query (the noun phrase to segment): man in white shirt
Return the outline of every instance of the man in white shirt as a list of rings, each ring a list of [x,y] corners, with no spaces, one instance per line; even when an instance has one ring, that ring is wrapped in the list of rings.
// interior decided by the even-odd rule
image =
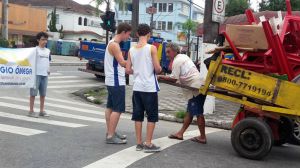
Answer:
[[[34,112],[34,102],[38,92],[39,92],[40,98],[40,111],[39,116],[44,117],[48,117],[49,115],[45,112],[44,107],[45,98],[47,89],[48,80],[48,76],[50,73],[50,50],[46,48],[46,46],[48,38],[48,34],[44,32],[41,32],[36,35],[36,39],[38,43],[38,45],[36,48],[36,87],[30,89],[30,108],[28,116],[37,118],[38,117],[37,113]]]
[[[179,82],[180,84],[195,88],[200,88],[204,83],[204,79],[201,79],[200,74],[192,60],[188,56],[184,54],[180,54],[180,49],[178,45],[174,43],[169,43],[166,48],[166,52],[168,57],[173,61],[172,68],[172,72],[171,76],[159,76],[159,79],[164,80],[171,82]],[[187,112],[185,116],[183,125],[181,129],[175,134],[171,134],[168,138],[174,139],[183,140],[183,135],[184,133],[191,123],[193,119],[193,115],[197,117],[197,122],[200,132],[200,136],[192,138],[191,140],[199,143],[206,144],[205,125],[205,120],[203,114],[204,109],[203,108],[206,97],[205,95],[199,94],[199,90],[191,90],[183,89],[184,96],[188,99]]]

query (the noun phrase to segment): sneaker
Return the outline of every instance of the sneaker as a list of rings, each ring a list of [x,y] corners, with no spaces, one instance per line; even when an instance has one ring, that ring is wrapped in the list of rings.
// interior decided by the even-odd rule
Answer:
[[[145,144],[144,145],[144,152],[147,153],[151,153],[160,152],[161,150],[161,148],[153,144],[150,145],[152,146],[149,146]]]
[[[126,135],[122,135],[116,132],[115,131],[115,135],[119,138],[123,140],[127,139],[127,136]]]
[[[37,113],[33,112],[29,112],[28,115],[28,117],[38,118],[38,117]]]
[[[49,117],[49,115],[44,111],[45,112],[41,112],[40,111],[39,116],[44,117]]]
[[[144,149],[144,145],[142,144],[137,144],[136,147],[136,151],[142,151]]]
[[[109,144],[126,144],[127,142],[127,140],[123,140],[119,138],[115,135],[110,138],[106,138],[106,143]]]

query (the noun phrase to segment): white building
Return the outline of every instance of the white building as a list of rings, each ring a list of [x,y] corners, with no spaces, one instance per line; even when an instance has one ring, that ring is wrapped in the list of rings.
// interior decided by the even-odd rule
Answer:
[[[75,2],[71,0],[10,0],[9,2],[23,5],[27,5],[39,8],[47,9],[48,15],[47,21],[49,26],[51,18],[51,13],[56,6],[56,20],[57,18],[56,26],[58,30],[63,26],[63,39],[66,40],[91,40],[95,39],[99,40],[103,40],[104,36],[104,32],[100,25],[102,21],[100,17],[96,17],[96,9],[89,5],[82,5]]]
[[[188,0],[154,0],[154,6],[157,10],[157,13],[153,17],[154,24],[155,30],[153,30],[154,34],[163,38],[167,41],[171,41],[176,42],[183,45],[185,44],[186,37],[182,33],[182,26],[181,24],[187,21],[189,17],[190,13],[190,4]],[[115,7],[116,15],[116,19],[118,23],[122,22],[126,22],[131,23],[132,12],[128,10],[128,4],[132,1],[128,1],[124,5],[116,4]],[[145,23],[150,25],[151,19],[151,15],[146,13],[146,9],[152,5],[152,0],[140,0],[139,9],[139,23]],[[192,4],[191,16],[192,20],[201,23],[203,22],[204,10]]]

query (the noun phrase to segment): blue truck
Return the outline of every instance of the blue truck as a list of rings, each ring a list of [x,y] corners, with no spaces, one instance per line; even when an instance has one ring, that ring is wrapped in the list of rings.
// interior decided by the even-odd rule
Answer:
[[[82,41],[80,44],[79,57],[84,59],[88,60],[88,62],[86,66],[86,69],[80,68],[77,70],[94,74],[97,78],[101,78],[105,76],[104,71],[104,59],[106,47],[106,44],[94,42]],[[127,55],[130,47],[130,41],[126,41],[128,42],[122,42],[120,45],[121,48],[123,53],[124,58],[127,59]]]
[[[80,58],[88,60],[88,62],[86,66],[86,69],[80,68],[77,70],[90,73],[94,74],[97,78],[102,78],[105,76],[104,71],[104,59],[106,47],[106,44],[95,42],[82,41],[80,44],[79,56]],[[159,58],[162,68],[163,66],[164,71],[168,71],[169,61],[166,56],[165,51],[166,42],[163,42],[163,39],[161,38],[152,37],[149,41],[150,42],[147,43],[156,45],[159,49]],[[125,60],[127,59],[129,48],[130,50],[131,41],[127,41],[125,42],[121,42],[120,45]],[[128,75],[127,78],[127,84],[128,82]]]

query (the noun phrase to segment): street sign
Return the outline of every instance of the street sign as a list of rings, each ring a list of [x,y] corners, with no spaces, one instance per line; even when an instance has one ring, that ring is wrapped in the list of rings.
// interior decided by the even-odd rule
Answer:
[[[157,9],[155,7],[151,6],[147,8],[146,9],[146,13],[149,14],[156,14],[157,13]]]
[[[217,22],[221,23],[224,22],[225,14],[226,0],[213,0],[212,19],[213,22]]]

